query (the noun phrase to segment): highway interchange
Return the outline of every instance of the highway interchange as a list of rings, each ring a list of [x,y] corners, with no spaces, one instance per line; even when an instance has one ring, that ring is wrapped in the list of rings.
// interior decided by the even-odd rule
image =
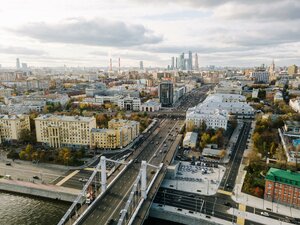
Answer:
[[[187,109],[204,100],[205,94],[208,90],[210,86],[205,86],[185,96],[177,106],[171,111],[167,110],[157,113],[153,113],[153,117],[168,118],[164,120],[160,120],[160,125],[145,137],[142,144],[136,149],[130,158],[134,159],[136,163],[132,163],[124,173],[104,196],[96,205],[83,219],[79,224],[105,224],[109,221],[114,225],[119,218],[121,210],[124,206],[130,192],[133,183],[139,171],[141,160],[150,161],[152,164],[159,165],[163,158],[165,153],[171,145],[178,131],[179,127],[177,120],[170,119],[178,116],[182,117]],[[237,210],[240,206],[231,199],[229,195],[218,193],[213,196],[206,196],[175,190],[160,188],[157,193],[154,200],[159,206],[168,205],[176,207],[178,210],[183,209],[187,209],[190,213],[199,212],[205,213],[208,217],[212,216],[236,223],[238,218],[227,212],[231,208]],[[236,143],[234,147],[230,161],[226,166],[226,171],[219,188],[229,193],[233,192],[240,164],[243,157],[243,153],[247,146],[247,142],[251,126],[251,121],[245,120]],[[268,212],[270,218],[272,218],[283,221],[292,221],[293,218],[282,215],[277,213],[246,206],[246,212],[253,213],[261,216],[261,212]],[[67,185],[74,186],[82,185],[77,181],[81,178],[88,178],[92,171],[82,170],[65,184]],[[260,223],[255,222],[245,219],[245,225],[260,225]],[[121,157],[128,152],[115,154],[115,158]],[[148,171],[149,179],[151,176],[150,170]],[[167,147],[164,149],[165,143]],[[90,166],[94,166],[96,163]]]
[[[163,152],[159,153],[161,146],[165,144],[168,146],[170,146],[174,139],[170,138],[167,138],[170,133],[174,137],[177,133],[180,125],[177,121],[171,120],[164,120],[157,129],[157,133],[153,132],[145,141],[136,151],[141,153],[135,159],[135,163],[131,164],[121,177],[117,180],[104,196],[79,224],[104,224],[108,221],[112,219],[117,220],[119,219],[121,209],[123,208],[127,200],[129,194],[131,190],[132,185],[136,177],[139,172],[140,166],[140,162],[143,160],[149,161],[154,164],[158,165],[162,158],[161,154],[162,155],[166,153]],[[150,160],[155,159],[152,161]]]

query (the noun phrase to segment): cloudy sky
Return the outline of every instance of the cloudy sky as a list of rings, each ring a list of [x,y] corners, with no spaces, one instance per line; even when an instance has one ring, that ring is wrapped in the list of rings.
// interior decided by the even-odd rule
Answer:
[[[199,66],[213,65],[226,66],[255,66],[263,63],[270,64],[273,58],[278,65],[300,64],[300,0],[150,0],[17,0],[1,1],[0,12],[0,65],[5,66],[15,66],[15,60],[18,56],[21,61],[33,66],[60,66],[65,64],[69,66],[107,66],[111,56],[115,65],[119,56],[123,66],[138,66],[141,59],[145,66],[168,66],[171,57],[190,50],[199,54]]]

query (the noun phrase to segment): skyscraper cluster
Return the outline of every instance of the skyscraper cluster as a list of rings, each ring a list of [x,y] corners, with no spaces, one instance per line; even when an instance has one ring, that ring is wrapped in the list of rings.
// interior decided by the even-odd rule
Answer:
[[[16,69],[19,70],[21,69],[26,70],[28,69],[27,63],[22,63],[21,65],[20,60],[18,57],[16,60]]]
[[[199,70],[199,66],[198,57],[197,53],[195,53],[194,58],[194,64],[193,61],[193,55],[192,51],[190,51],[188,52],[188,56],[189,57],[185,58],[185,53],[182,53],[178,56],[180,57],[171,57],[171,67],[169,64],[168,68],[172,70],[178,69],[179,70],[186,70],[190,71],[195,70]]]

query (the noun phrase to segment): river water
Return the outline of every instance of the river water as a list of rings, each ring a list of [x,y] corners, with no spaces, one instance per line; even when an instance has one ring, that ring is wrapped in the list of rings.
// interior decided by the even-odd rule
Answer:
[[[57,201],[38,198],[35,198],[31,196],[18,195],[7,193],[0,192],[0,225],[56,225],[70,206],[68,203]],[[144,224],[147,225],[181,225],[181,224],[152,218],[148,218]]]
[[[69,203],[59,202],[61,201],[55,201],[38,198],[34,198],[30,196],[17,195],[13,194],[0,192],[0,225],[56,225],[69,207]]]

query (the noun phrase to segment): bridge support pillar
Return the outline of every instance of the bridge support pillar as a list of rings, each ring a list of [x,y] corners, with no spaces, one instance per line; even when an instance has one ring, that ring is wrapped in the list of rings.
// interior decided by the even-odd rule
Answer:
[[[142,161],[141,166],[141,194],[142,198],[147,199],[147,195],[146,191],[147,187],[147,163],[146,161]]]
[[[107,182],[106,167],[106,158],[105,156],[101,156],[100,161],[101,165],[100,163],[101,167],[101,189],[102,193],[106,191],[107,186]]]

